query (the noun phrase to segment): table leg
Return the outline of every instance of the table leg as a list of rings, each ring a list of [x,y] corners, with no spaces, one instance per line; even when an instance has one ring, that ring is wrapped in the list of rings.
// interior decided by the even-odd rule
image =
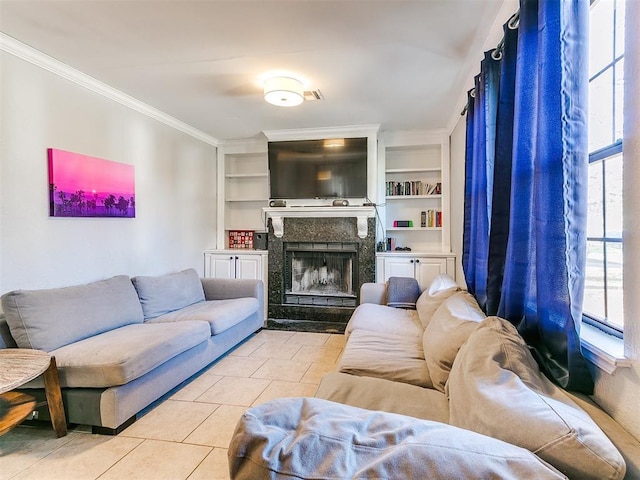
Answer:
[[[67,435],[67,430],[66,419],[64,410],[55,357],[52,356],[49,367],[43,374],[47,402],[53,427],[57,437],[61,437]]]

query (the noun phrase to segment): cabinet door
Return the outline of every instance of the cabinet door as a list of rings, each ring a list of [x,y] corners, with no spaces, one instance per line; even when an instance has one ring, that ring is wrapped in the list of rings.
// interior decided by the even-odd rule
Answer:
[[[414,277],[414,263],[413,258],[405,257],[398,257],[394,258],[384,258],[384,277],[383,281],[386,282],[391,277]]]
[[[235,278],[236,272],[234,256],[226,254],[206,254],[205,271],[205,277],[214,278]]]
[[[419,284],[422,290],[429,287],[431,283],[439,274],[447,272],[447,268],[446,259],[441,258],[418,257],[414,259],[415,277]]]
[[[262,272],[261,257],[257,255],[237,255],[235,260],[236,264],[236,278],[245,279],[262,280]]]

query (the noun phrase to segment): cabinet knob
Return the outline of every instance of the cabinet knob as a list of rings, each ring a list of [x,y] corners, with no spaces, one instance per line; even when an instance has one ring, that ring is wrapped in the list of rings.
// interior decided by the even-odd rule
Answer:
[[[410,263],[414,263],[414,260],[412,259],[411,258]]]
[[[233,256],[230,256],[230,260],[233,260]]]
[[[238,260],[239,257],[237,256],[235,256],[235,260]]]
[[[416,259],[415,262],[418,263],[421,261],[418,259]]]

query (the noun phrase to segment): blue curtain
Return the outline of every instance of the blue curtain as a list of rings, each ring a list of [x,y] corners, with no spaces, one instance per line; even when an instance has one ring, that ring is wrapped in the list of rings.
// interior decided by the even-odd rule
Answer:
[[[499,62],[491,52],[487,52],[481,64],[481,73],[475,79],[475,96],[473,97],[472,118],[467,125],[467,139],[472,136],[472,141],[467,143],[466,174],[465,190],[469,189],[469,202],[465,204],[465,210],[468,206],[468,234],[463,240],[463,264],[468,289],[476,298],[481,307],[485,308],[487,293],[487,264],[489,248],[489,237],[492,201],[496,130],[496,117],[498,98],[499,74]]]
[[[564,388],[590,393],[594,385],[580,349],[579,332],[585,276],[586,241],[587,135],[586,110],[588,101],[587,84],[587,45],[589,0],[521,0],[517,30],[506,26],[503,47],[485,56],[478,79],[492,78],[499,71],[494,86],[488,91],[488,82],[476,81],[474,103],[467,113],[467,155],[465,181],[465,224],[463,266],[468,286],[488,314],[496,314],[514,323],[532,349],[544,372]],[[486,133],[492,127],[493,135]]]

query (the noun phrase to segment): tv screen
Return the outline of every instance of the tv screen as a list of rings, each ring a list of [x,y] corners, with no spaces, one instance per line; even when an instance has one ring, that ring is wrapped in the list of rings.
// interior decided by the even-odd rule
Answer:
[[[270,199],[313,199],[336,198],[367,198],[367,138],[345,138],[343,139],[329,139],[294,141],[277,141],[268,143],[268,157],[270,181]]]

